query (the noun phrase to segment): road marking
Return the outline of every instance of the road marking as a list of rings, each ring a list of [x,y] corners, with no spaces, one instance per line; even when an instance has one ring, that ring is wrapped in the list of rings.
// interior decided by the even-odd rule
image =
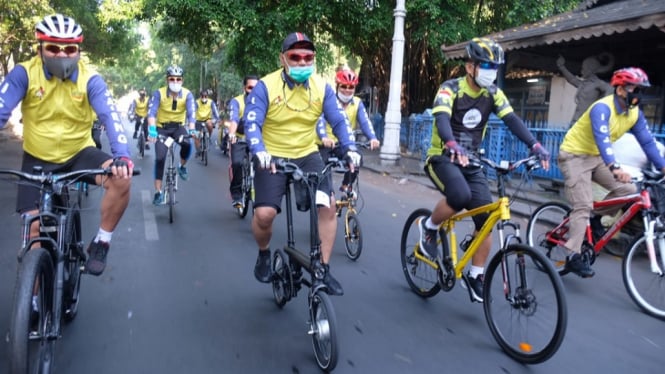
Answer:
[[[154,212],[150,190],[141,190],[141,197],[143,208],[144,223],[146,240],[150,241],[154,241],[159,240],[159,237],[156,219]]]

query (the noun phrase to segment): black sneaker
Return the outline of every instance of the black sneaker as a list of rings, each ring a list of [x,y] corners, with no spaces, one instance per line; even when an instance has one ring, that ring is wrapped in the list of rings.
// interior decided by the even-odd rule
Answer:
[[[327,286],[329,295],[340,296],[344,294],[343,289],[341,285],[330,273],[329,265],[324,263],[325,274],[323,279],[323,283]]]
[[[591,268],[587,258],[578,253],[576,253],[571,256],[567,257],[565,265],[565,270],[572,272],[583,278],[594,277],[595,273]]]
[[[137,132],[134,132],[133,137],[133,139],[137,139],[138,135]]]
[[[481,304],[484,300],[483,288],[484,282],[484,275],[482,274],[477,275],[475,278],[471,277],[469,273],[467,273],[466,280],[474,301],[481,302]]]
[[[422,217],[419,224],[420,234],[420,252],[430,259],[436,259],[438,254],[437,239],[437,230],[433,230],[426,227],[425,223],[427,219],[426,217]]]
[[[259,252],[255,266],[254,271],[255,278],[262,283],[270,283],[272,279],[271,258],[270,254],[270,250],[259,250]]]
[[[103,273],[106,265],[106,258],[110,247],[109,243],[98,241],[97,242],[93,241],[88,248],[88,258],[85,265],[85,271],[90,274],[97,276]]]

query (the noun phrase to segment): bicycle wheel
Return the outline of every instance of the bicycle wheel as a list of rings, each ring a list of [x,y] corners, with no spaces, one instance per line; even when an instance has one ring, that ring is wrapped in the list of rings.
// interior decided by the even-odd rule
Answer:
[[[338,358],[338,353],[336,327],[336,318],[332,303],[329,296],[325,292],[317,291],[312,296],[310,300],[310,305],[311,325],[309,333],[312,337],[313,346],[317,363],[321,370],[328,372],[333,370],[336,366]]]
[[[565,269],[567,250],[562,244],[566,242],[568,238],[568,230],[567,221],[571,208],[565,204],[557,202],[550,202],[542,205],[535,210],[531,216],[528,223],[526,236],[528,245],[541,252],[549,259],[556,270],[559,274],[564,275],[568,272]],[[565,220],[566,224],[562,224]]]
[[[498,252],[491,260],[487,268],[484,280],[484,311],[491,333],[502,349],[512,358],[522,363],[533,364],[546,361],[556,353],[564,337],[567,325],[567,304],[561,279],[548,259],[540,252],[524,244],[512,244],[504,251]]]
[[[167,201],[169,212],[169,223],[173,223],[174,219],[175,201],[176,203],[175,197],[175,193],[174,182],[173,180],[168,184],[167,189]]]
[[[290,267],[287,261],[287,257],[283,250],[279,249],[274,252],[272,266],[273,273],[272,284],[274,299],[278,307],[281,308],[292,298],[292,289],[293,281]]]
[[[203,139],[202,137],[201,144],[201,158],[204,165],[205,166],[209,165],[208,164],[208,141],[209,137],[207,132],[204,132]]]
[[[347,220],[345,230],[345,241],[346,253],[349,258],[354,261],[360,257],[362,250],[362,232],[359,220],[356,214],[350,212],[347,216]]]
[[[665,276],[652,271],[650,261],[648,257],[647,250],[646,240],[644,236],[639,236],[632,244],[629,248],[624,257],[622,267],[622,272],[624,284],[632,300],[645,312],[650,315],[661,319],[665,319]],[[661,271],[665,270],[665,240],[662,233],[658,233],[658,236],[654,241],[656,261]]]
[[[65,248],[64,258],[63,301],[62,306],[63,318],[65,322],[70,322],[76,317],[78,310],[81,281],[81,270],[84,261],[83,244],[81,237],[80,213],[78,209],[70,209],[67,214],[66,220],[64,244]]]
[[[35,248],[26,253],[20,264],[14,297],[13,310],[9,334],[9,353],[11,373],[48,373],[52,368],[55,340],[52,335],[53,321],[53,299],[54,281],[53,266],[51,258],[47,251],[41,248]]]
[[[141,158],[144,158],[145,154],[145,149],[146,141],[143,132],[141,131],[138,137],[137,144],[137,145],[139,152]]]
[[[416,209],[407,219],[402,233],[400,253],[403,272],[409,285],[413,292],[422,297],[431,297],[437,294],[441,289],[438,279],[437,270],[426,263],[417,259],[414,253],[420,246],[420,231],[418,226],[421,220],[431,215],[431,211],[426,209]]]
[[[242,184],[241,189],[242,193],[242,197],[241,199],[243,203],[242,206],[237,207],[237,212],[240,218],[244,218],[248,212],[251,198],[251,187],[252,179],[250,173],[248,161],[249,160],[245,159],[243,164],[242,171]]]

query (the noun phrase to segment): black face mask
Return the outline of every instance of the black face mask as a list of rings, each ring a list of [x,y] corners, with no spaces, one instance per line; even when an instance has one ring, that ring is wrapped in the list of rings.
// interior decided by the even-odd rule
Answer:
[[[642,93],[639,87],[637,87],[632,91],[634,92],[627,92],[626,103],[627,107],[631,108],[637,106],[640,102],[642,97]]]

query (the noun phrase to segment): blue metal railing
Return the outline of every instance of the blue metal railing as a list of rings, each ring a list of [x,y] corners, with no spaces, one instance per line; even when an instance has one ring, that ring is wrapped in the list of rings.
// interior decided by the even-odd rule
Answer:
[[[499,118],[492,117],[489,122],[485,137],[482,146],[489,158],[496,162],[503,160],[515,159],[527,157],[529,152],[526,146],[514,135],[509,130]],[[431,133],[433,126],[433,119],[430,108],[421,114],[414,114],[402,119],[400,131],[400,146],[409,155],[425,160],[427,151],[430,145]],[[551,165],[548,171],[541,169],[534,172],[534,176],[544,179],[562,181],[563,177],[558,167],[557,160],[560,145],[567,131],[563,128],[548,128],[546,124],[531,125],[527,123],[532,133],[552,154]],[[382,140],[383,136],[384,120],[379,114],[375,114],[372,118],[378,138]],[[665,143],[665,134],[653,133],[657,140]],[[653,129],[661,128],[665,125],[653,126]],[[494,175],[488,175],[493,179]]]

